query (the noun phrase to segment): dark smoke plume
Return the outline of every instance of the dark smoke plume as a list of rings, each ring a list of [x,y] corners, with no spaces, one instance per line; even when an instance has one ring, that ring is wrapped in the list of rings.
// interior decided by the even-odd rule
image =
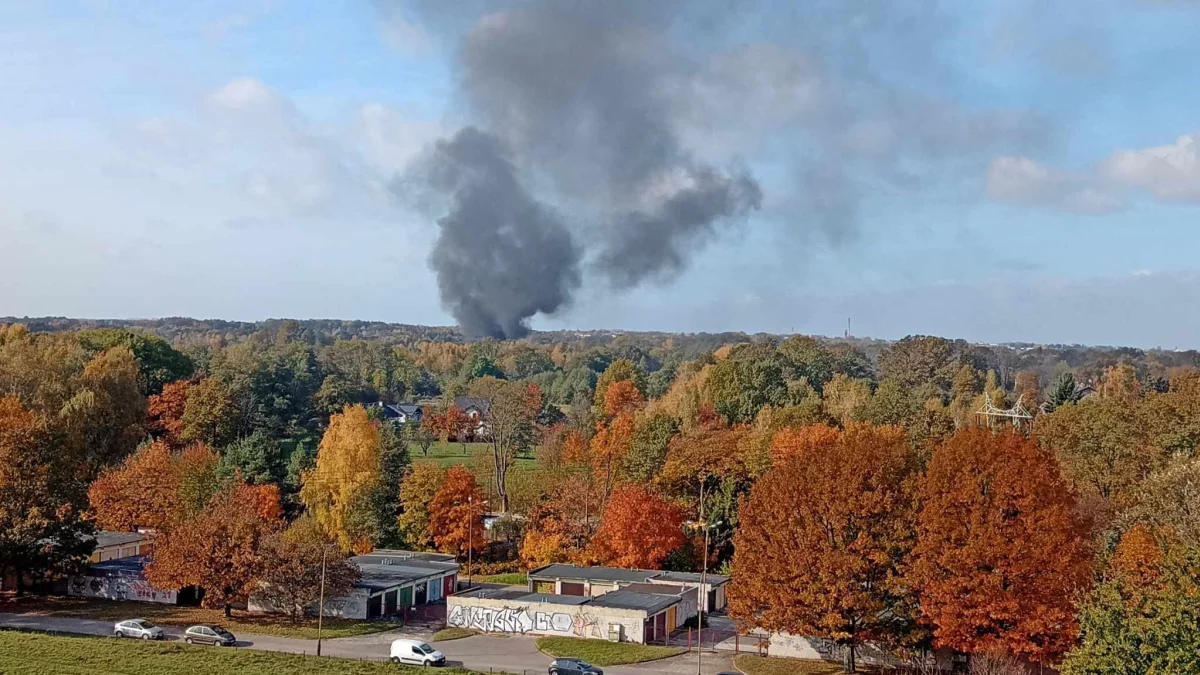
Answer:
[[[502,143],[512,157],[488,192],[510,216],[501,220],[457,209],[433,259],[445,303],[470,332],[508,336],[536,313],[551,313],[570,300],[583,270],[619,292],[649,282],[666,282],[686,268],[692,257],[724,227],[762,209],[754,225],[780,228],[788,267],[803,262],[811,244],[841,245],[855,240],[861,214],[871,194],[946,186],[949,199],[974,189],[970,182],[997,153],[1019,155],[1042,144],[1047,126],[1037,115],[1021,110],[977,110],[957,103],[955,65],[944,60],[943,38],[956,35],[956,17],[942,9],[943,1],[808,0],[784,4],[721,0],[375,0],[394,12],[413,17],[455,46],[461,115]],[[553,231],[574,233],[574,254],[537,264],[526,245],[504,246],[514,204],[549,204],[565,216]],[[478,255],[477,242],[489,242],[490,263],[477,269],[460,262]],[[749,160],[769,179],[770,195],[744,167]]]
[[[551,313],[563,306],[580,283],[579,250],[555,213],[529,196],[518,181],[515,168],[498,139],[469,126],[450,139],[439,141],[424,168],[429,186],[450,196],[450,212],[438,221],[440,235],[429,260],[436,271],[442,298],[468,336],[520,337],[529,331],[525,320],[537,313]]]
[[[688,256],[722,220],[738,217],[761,204],[761,189],[745,171],[727,171],[699,162],[681,144],[675,128],[676,107],[672,93],[678,65],[661,32],[650,27],[658,19],[645,3],[546,1],[484,14],[466,33],[461,47],[462,85],[472,113],[513,151],[516,162],[546,183],[552,198],[576,215],[571,225],[595,251],[589,263],[616,288],[629,289],[648,279],[664,280],[685,268]],[[567,302],[579,283],[576,252],[562,227],[522,191],[511,164],[504,162],[500,174],[487,181],[486,191],[470,185],[467,195],[458,181],[435,188],[455,190],[456,210],[442,223],[442,234],[431,262],[438,275],[443,300],[468,333],[507,336],[521,333],[534,312],[551,313]],[[514,232],[538,233],[537,243],[507,243]],[[486,251],[488,264],[466,263]],[[523,226],[515,219],[534,216],[538,222]],[[475,144],[479,131],[467,135]]]

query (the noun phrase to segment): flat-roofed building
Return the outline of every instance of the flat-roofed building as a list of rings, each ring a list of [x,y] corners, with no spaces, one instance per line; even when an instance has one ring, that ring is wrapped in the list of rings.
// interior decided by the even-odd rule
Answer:
[[[530,591],[545,593],[568,595],[600,596],[634,584],[649,583],[688,586],[701,589],[700,597],[704,612],[722,611],[726,608],[725,588],[730,581],[729,577],[716,574],[705,574],[702,585],[700,573],[628,569],[594,566],[580,566],[568,564],[551,564],[528,573]]]
[[[666,642],[672,629],[669,622],[677,613],[680,597],[661,593],[643,593],[619,590],[598,596],[550,594],[517,589],[476,588],[452,596],[447,599],[447,625],[487,632],[574,637],[625,642],[644,643]]]

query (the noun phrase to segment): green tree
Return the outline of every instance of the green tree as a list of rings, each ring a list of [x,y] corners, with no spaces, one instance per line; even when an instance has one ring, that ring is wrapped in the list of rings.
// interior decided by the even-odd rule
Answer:
[[[1147,588],[1122,575],[1112,575],[1097,587],[1083,604],[1080,612],[1081,640],[1068,654],[1060,670],[1065,675],[1141,675],[1145,674],[1182,675],[1200,672],[1200,631],[1195,630],[1200,617],[1200,552],[1193,548],[1166,563],[1158,579]]]
[[[657,476],[666,462],[670,441],[679,431],[678,425],[669,415],[660,414],[640,415],[635,422],[633,438],[629,452],[623,462],[623,469],[630,481],[639,484],[648,484]]]
[[[1045,407],[1046,412],[1051,412],[1063,406],[1079,402],[1083,395],[1072,373],[1064,372],[1059,376],[1051,387]]]
[[[165,340],[155,335],[118,328],[104,328],[81,331],[78,335],[79,343],[93,356],[116,347],[124,347],[130,350],[137,361],[139,374],[138,381],[140,392],[144,397],[161,393],[163,386],[169,382],[187,379],[194,374],[194,364],[188,356],[176,350]]]
[[[804,378],[819,393],[825,384],[832,379],[835,371],[835,356],[823,345],[811,337],[796,335],[786,339],[779,345],[779,352],[787,361],[790,366],[789,380]]]
[[[732,424],[751,421],[762,407],[769,405],[778,406],[786,405],[790,398],[782,367],[776,362],[755,359],[750,360],[730,357],[713,364],[708,383],[716,411]]]
[[[262,430],[257,430],[250,435],[237,440],[225,448],[216,473],[222,478],[229,478],[239,473],[245,481],[252,484],[284,483],[286,469],[282,452],[278,443]]]
[[[961,346],[944,338],[929,336],[909,336],[888,346],[879,356],[879,374],[881,379],[892,379],[908,390],[927,384],[931,384],[943,391],[949,391],[960,365]]]

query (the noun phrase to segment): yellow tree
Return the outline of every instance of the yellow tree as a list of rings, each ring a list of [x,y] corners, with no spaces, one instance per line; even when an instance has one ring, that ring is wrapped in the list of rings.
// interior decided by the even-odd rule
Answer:
[[[379,429],[362,406],[347,406],[342,413],[331,416],[330,423],[320,443],[315,468],[305,474],[300,496],[307,509],[312,512],[321,526],[346,551],[367,552],[374,544],[374,528],[369,515],[374,497],[381,488],[382,464],[382,444]]]
[[[596,433],[591,442],[591,457],[594,471],[602,484],[605,499],[611,494],[616,481],[622,470],[623,462],[633,443],[637,412],[645,402],[632,380],[616,380],[605,389],[602,409],[607,421],[598,423]]]
[[[446,480],[446,472],[437,462],[422,462],[416,464],[410,474],[405,478],[400,487],[400,497],[402,512],[398,519],[398,527],[409,546],[419,550],[427,549],[435,544],[429,524],[430,515],[429,506]]]

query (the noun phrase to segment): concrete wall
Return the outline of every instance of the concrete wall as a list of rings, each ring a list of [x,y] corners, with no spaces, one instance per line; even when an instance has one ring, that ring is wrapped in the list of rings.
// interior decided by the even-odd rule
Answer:
[[[367,619],[367,602],[372,593],[364,589],[353,589],[351,593],[345,596],[324,598],[324,616],[363,620]],[[268,599],[260,595],[252,595],[247,604],[247,611],[252,612],[273,614],[278,613],[286,613],[285,609],[277,606]],[[315,615],[319,607],[320,602],[314,602],[307,609],[308,614]]]
[[[175,604],[177,600],[177,592],[154,589],[146,580],[127,577],[107,577],[75,576],[70,579],[67,586],[68,595],[74,596],[100,598],[115,600],[129,600],[168,604]]]
[[[828,639],[792,635],[784,633],[770,635],[768,650],[770,656],[788,657],[802,659],[822,660],[842,663],[847,648]],[[879,645],[870,643],[857,646],[856,657],[859,664],[883,667],[898,667],[906,665],[905,661],[897,657]],[[941,650],[924,657],[942,669],[949,670],[952,666],[952,653],[946,650]]]
[[[566,605],[456,596],[447,599],[447,625],[489,632],[573,637],[610,640],[610,628],[620,626],[621,641],[640,643],[644,642],[644,622],[647,616],[644,611],[582,605]]]

